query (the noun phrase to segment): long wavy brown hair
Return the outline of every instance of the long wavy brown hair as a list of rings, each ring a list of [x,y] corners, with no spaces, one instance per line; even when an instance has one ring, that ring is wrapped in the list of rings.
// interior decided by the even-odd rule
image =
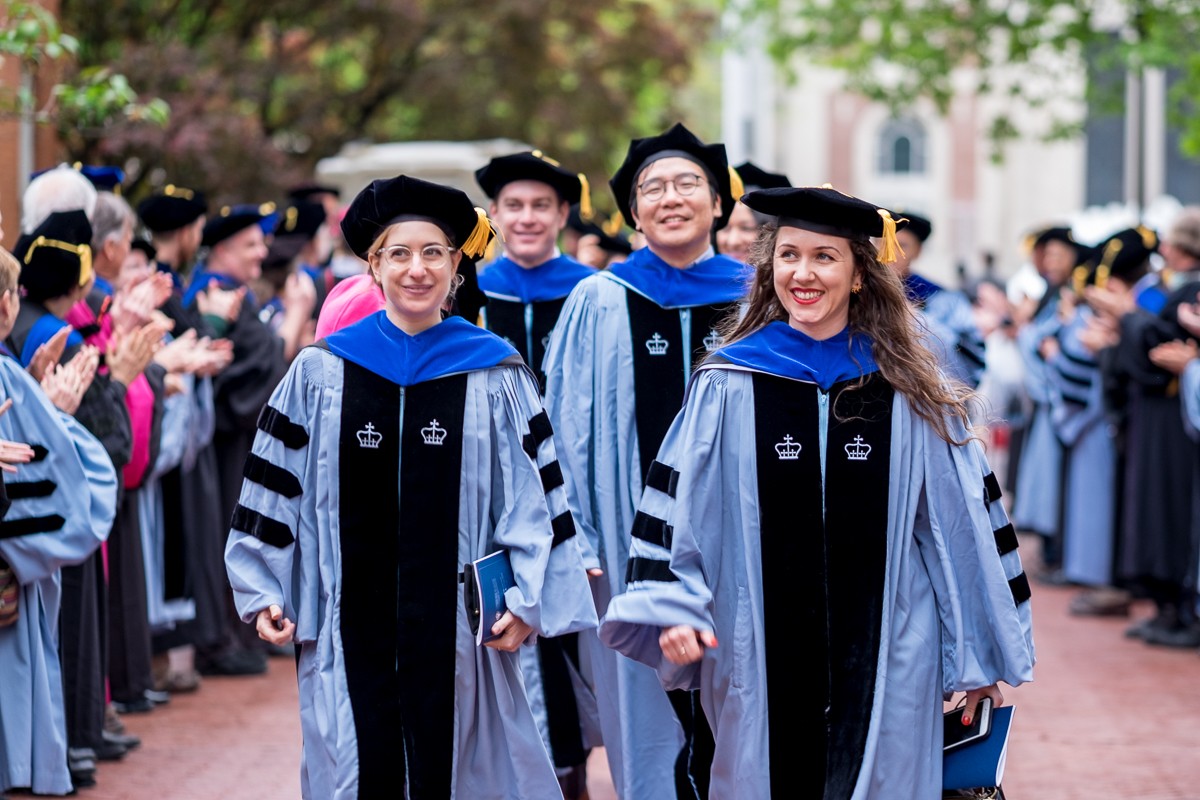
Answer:
[[[970,428],[969,405],[973,394],[966,385],[943,374],[937,358],[922,341],[924,329],[906,295],[900,280],[892,270],[879,262],[875,246],[868,241],[850,240],[850,248],[861,279],[861,290],[851,295],[849,311],[850,336],[868,336],[872,344],[872,354],[881,375],[894,389],[905,397],[918,415],[932,426],[940,438],[952,444],[965,444],[951,434],[948,419],[956,418]],[[775,291],[773,274],[774,254],[778,227],[770,224],[762,227],[750,251],[750,263],[754,270],[745,314],[728,316],[723,326],[723,339],[727,345],[744,338],[775,321],[788,321],[788,315]],[[865,377],[842,390],[851,391],[862,387]]]

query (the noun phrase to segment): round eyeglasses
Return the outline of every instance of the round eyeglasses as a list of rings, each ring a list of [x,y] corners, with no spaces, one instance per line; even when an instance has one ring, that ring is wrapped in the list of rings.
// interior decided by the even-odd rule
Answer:
[[[690,196],[703,184],[705,179],[701,176],[696,174],[684,174],[669,180],[654,178],[647,180],[638,186],[638,190],[645,199],[652,202],[657,201],[665,195],[668,186],[673,186],[677,194],[681,196]]]
[[[412,267],[415,261],[419,260],[426,269],[435,270],[445,269],[450,263],[452,254],[458,249],[439,245],[428,245],[417,251],[403,245],[393,245],[375,250],[375,255],[392,267],[403,269],[408,269]]]

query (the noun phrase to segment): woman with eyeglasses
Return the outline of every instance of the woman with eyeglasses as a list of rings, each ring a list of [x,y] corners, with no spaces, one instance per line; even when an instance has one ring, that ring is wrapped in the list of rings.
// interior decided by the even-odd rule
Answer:
[[[751,252],[754,277],[744,316],[727,320],[725,343],[699,367],[656,459],[660,479],[648,482],[634,526],[660,534],[633,539],[628,590],[608,604],[600,640],[657,670],[665,686],[697,689],[715,738],[710,797],[755,800],[785,797],[867,800],[942,797],[943,697],[966,691],[963,724],[973,720],[979,700],[1004,701],[996,684],[1030,681],[1034,664],[1028,587],[997,485],[969,429],[967,387],[943,378],[897,276],[885,265],[897,255],[896,223],[884,209],[828,188],[772,188],[744,195],[743,203],[778,220],[763,228]]]
[[[663,134],[631,142],[625,161],[609,183],[626,221],[645,236],[646,246],[621,263],[581,281],[568,298],[548,348],[543,367],[547,378],[546,404],[558,438],[573,513],[580,527],[598,612],[602,613],[611,597],[623,591],[627,581],[643,578],[636,563],[626,572],[631,536],[655,535],[638,527],[634,507],[644,488],[660,478],[653,458],[682,400],[694,364],[719,345],[718,323],[747,292],[746,265],[713,252],[711,236],[728,222],[734,195],[724,144],[704,144],[681,124]],[[695,697],[684,691],[667,697],[653,670],[604,648],[592,637],[580,637],[580,648],[590,653],[604,743],[617,792],[626,799],[706,795],[707,731]]]
[[[264,408],[225,556],[240,615],[271,643],[297,642],[304,752],[302,782],[304,797],[502,798],[559,796],[558,782],[524,693],[517,649],[539,635],[554,636],[594,627],[596,619],[546,417],[533,375],[506,342],[443,309],[494,233],[490,221],[461,191],[405,176],[372,182],[352,203],[341,225],[348,244],[364,259],[385,298],[385,308],[303,350]],[[506,613],[481,623],[499,637],[481,647],[475,643],[459,577],[467,563],[506,550],[516,584],[505,590]]]

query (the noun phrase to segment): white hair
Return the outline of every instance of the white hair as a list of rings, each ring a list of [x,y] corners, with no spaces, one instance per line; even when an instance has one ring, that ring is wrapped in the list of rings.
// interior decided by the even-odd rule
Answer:
[[[26,234],[31,233],[53,213],[62,211],[83,210],[91,222],[94,215],[97,198],[96,188],[79,172],[65,164],[44,173],[36,178],[28,185],[22,200],[21,231]]]
[[[136,220],[133,210],[123,198],[108,192],[99,192],[92,221],[93,235],[91,245],[94,252],[101,252],[107,239],[121,236],[127,224],[132,228]]]

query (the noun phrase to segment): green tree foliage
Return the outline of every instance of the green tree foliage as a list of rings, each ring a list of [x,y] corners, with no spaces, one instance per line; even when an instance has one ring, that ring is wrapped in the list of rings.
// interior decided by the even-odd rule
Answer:
[[[1200,28],[1200,4],[1194,0],[725,0],[735,17],[766,33],[771,53],[786,66],[795,55],[845,70],[851,89],[899,110],[924,97],[945,112],[956,88],[1009,97],[1009,105],[1043,109],[1050,123],[1036,133],[1049,139],[1077,134],[1081,120],[1069,101],[1090,100],[1098,108],[1121,108],[1120,82],[1091,80],[1073,97],[1071,76],[1086,59],[1094,73],[1163,67],[1173,75],[1171,99],[1172,122],[1182,127],[1184,152],[1200,156],[1200,117],[1193,100],[1200,95],[1200,58],[1195,54]],[[1002,113],[988,122],[991,139],[999,144],[1025,133],[1016,126],[1012,115]]]
[[[70,80],[55,85],[50,91],[48,104],[39,109],[32,79],[38,70],[78,55],[80,40],[64,32],[54,15],[36,3],[0,0],[0,58],[9,57],[19,60],[24,78],[18,87],[0,87],[0,114],[10,114],[33,122],[53,124],[73,158],[90,162],[96,154],[101,140],[119,126],[147,122],[161,128],[168,122],[170,109],[163,100],[156,98],[142,102],[124,75],[102,68],[75,70]]]
[[[685,5],[631,0],[299,0],[63,0],[63,24],[79,32],[80,64],[115,69],[171,103],[171,121],[165,131],[133,129],[104,143],[110,159],[137,159],[134,179],[169,180],[206,189],[222,200],[266,198],[309,173],[317,161],[350,141],[463,140],[504,136],[531,142],[575,168],[603,177],[629,138],[673,121],[672,92],[687,80],[693,44],[707,38],[713,16]]]

